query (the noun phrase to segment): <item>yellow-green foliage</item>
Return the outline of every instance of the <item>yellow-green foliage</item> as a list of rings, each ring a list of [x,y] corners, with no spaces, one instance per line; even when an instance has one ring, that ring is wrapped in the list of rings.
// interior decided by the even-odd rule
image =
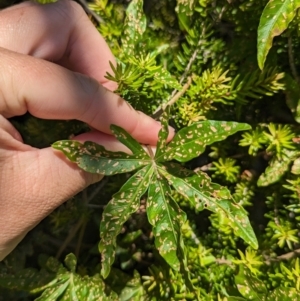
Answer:
[[[117,300],[126,301],[194,300],[215,301],[278,300],[287,301],[300,300],[299,232],[300,214],[300,85],[299,1],[283,0],[135,0],[129,1],[95,0],[87,5],[99,18],[90,17],[100,33],[105,38],[117,59],[117,63],[106,77],[118,83],[118,93],[130,102],[132,106],[158,119],[166,105],[170,105],[170,123],[178,132],[175,140],[166,146],[167,116],[163,114],[163,127],[156,155],[150,158],[136,142],[120,128],[111,127],[117,137],[133,151],[133,156],[109,153],[98,145],[96,160],[104,173],[124,173],[108,177],[101,183],[92,186],[59,208],[30,233],[15,251],[0,264],[0,301],[15,300]],[[42,121],[29,116],[22,116],[12,121],[21,132],[26,142],[39,147],[47,146],[57,140],[68,139],[70,135],[89,130],[84,124],[71,121],[67,122]],[[67,142],[56,142],[55,148],[74,148],[69,158],[90,172],[97,168],[90,152],[83,161],[81,155],[95,146],[88,143],[84,145]],[[108,160],[109,155],[115,162],[126,162],[119,168]],[[101,263],[98,246],[105,260]],[[101,221],[100,235],[102,239],[99,245],[99,225]],[[237,132],[234,126],[245,132]]]

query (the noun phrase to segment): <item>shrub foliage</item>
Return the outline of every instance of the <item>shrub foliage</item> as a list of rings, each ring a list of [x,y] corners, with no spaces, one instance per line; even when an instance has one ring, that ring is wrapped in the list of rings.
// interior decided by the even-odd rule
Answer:
[[[276,300],[291,301],[300,299],[299,229],[300,213],[300,76],[299,13],[300,0],[143,0],[120,1],[108,0],[96,0],[89,4],[81,1],[98,30],[105,38],[118,60],[107,78],[118,83],[118,93],[138,109],[161,121],[162,125],[155,153],[149,146],[143,147],[123,129],[111,124],[111,130],[117,139],[129,148],[132,153],[110,152],[100,145],[90,142],[82,144],[68,139],[70,135],[89,130],[86,125],[75,121],[62,122],[38,120],[28,115],[12,119],[27,143],[37,147],[51,146],[61,151],[72,161],[86,171],[105,174],[103,181],[90,187],[61,206],[35,228],[24,240],[0,265],[0,300],[92,300],[150,301],[171,300],[240,301],[244,300],[267,301]],[[176,128],[177,132],[173,140],[167,144],[168,124]]]

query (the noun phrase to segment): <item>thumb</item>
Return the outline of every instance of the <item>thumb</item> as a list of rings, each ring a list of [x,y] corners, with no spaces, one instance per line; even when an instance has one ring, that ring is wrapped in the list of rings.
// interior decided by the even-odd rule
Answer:
[[[0,167],[2,177],[0,177],[0,213],[0,261],[12,251],[28,232],[57,207],[81,191],[89,185],[101,180],[104,175],[88,173],[78,168],[77,165],[67,160],[63,154],[51,148],[46,148],[41,150],[25,145],[20,141],[13,138],[12,134],[15,134],[16,130],[6,122],[6,125],[0,128]],[[97,132],[82,134],[75,138],[83,142],[87,139],[99,142],[107,149],[113,151],[119,150],[124,151],[129,150],[110,135]],[[13,181],[7,181],[7,179],[13,179]]]
[[[5,67],[0,69],[0,86],[4,101],[0,102],[0,112],[6,117],[21,115],[28,111],[33,115],[40,118],[49,119],[60,119],[64,120],[77,119],[85,122],[95,129],[105,133],[110,133],[110,125],[115,124],[122,127],[141,143],[154,145],[157,141],[158,133],[161,127],[159,123],[142,113],[136,111],[123,99],[119,96],[106,89],[95,80],[82,74],[73,72],[60,66],[46,61],[10,51],[4,49],[0,49],[0,64]],[[172,130],[169,138],[170,140],[174,133]]]

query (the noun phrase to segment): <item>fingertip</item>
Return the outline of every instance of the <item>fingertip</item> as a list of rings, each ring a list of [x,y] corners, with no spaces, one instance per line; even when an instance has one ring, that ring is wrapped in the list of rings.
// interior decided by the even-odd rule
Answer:
[[[168,133],[167,142],[170,142],[174,136],[175,134],[175,130],[172,126],[168,125]],[[161,130],[162,126],[162,125],[160,121],[156,121],[160,128]]]
[[[106,150],[113,151],[120,151],[128,153],[131,153],[129,149],[124,145],[117,140],[114,136],[97,131],[93,131],[85,133],[76,136],[71,139],[74,140],[78,141],[82,143],[89,141],[96,143],[103,146]]]
[[[23,143],[23,140],[21,135],[18,130],[14,127],[12,123],[11,123],[5,118],[1,115],[0,116],[0,128],[1,128],[6,131],[9,135],[18,141],[22,143]]]
[[[175,130],[172,126],[168,126],[169,132],[169,134],[167,140],[169,142],[172,140],[175,134]]]

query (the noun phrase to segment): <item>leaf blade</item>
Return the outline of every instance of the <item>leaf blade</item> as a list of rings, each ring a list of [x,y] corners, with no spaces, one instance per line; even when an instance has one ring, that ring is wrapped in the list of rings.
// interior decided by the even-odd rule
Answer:
[[[136,46],[142,38],[144,32],[145,32],[147,24],[147,20],[143,10],[143,0],[132,0],[128,6],[126,12],[126,16],[124,28],[124,35],[122,39],[122,48],[123,52],[129,57],[136,52]]]
[[[252,275],[248,268],[243,266],[244,265],[239,265],[239,271],[238,275],[235,276],[235,282],[239,291],[243,297],[244,297],[248,300],[252,300],[263,301],[265,296],[267,295],[267,289],[264,283],[260,280]]]
[[[140,168],[145,165],[149,164],[150,160],[145,159],[143,154],[134,155],[130,155],[122,152],[113,152],[107,151],[104,147],[93,142],[88,141],[83,144],[77,141],[69,140],[62,140],[55,142],[52,146],[53,148],[62,151],[69,159],[69,160],[77,164],[81,168],[87,172],[96,173],[107,175],[112,175],[116,174],[129,172]]]
[[[170,192],[170,188],[166,180],[162,178],[156,184],[153,180],[149,186],[147,204],[147,213],[148,219],[153,228],[153,232],[155,239],[155,245],[160,254],[173,269],[178,271],[180,267],[180,262],[177,255],[177,250],[180,246],[179,245],[180,240],[179,236],[180,232],[180,223],[177,217],[180,211],[178,206],[169,196]]]
[[[114,260],[115,249],[116,245],[116,236],[120,233],[123,224],[127,221],[131,214],[138,210],[140,202],[140,197],[146,192],[148,185],[153,173],[153,169],[150,164],[139,171],[129,179],[113,197],[104,210],[102,220],[100,226],[100,232],[101,240],[99,244],[99,250],[102,255],[102,266],[101,273],[104,278],[106,278],[110,272],[110,268]]]
[[[194,8],[196,3],[195,0],[177,0],[177,4],[176,9],[178,15],[179,23],[186,31],[188,31],[192,21],[192,17],[194,12]]]
[[[162,127],[158,135],[158,139],[155,156],[154,157],[157,162],[161,156],[165,153],[167,144],[167,140],[169,132],[168,121],[169,120],[170,108],[171,107],[167,106],[164,111],[160,119],[161,125]]]
[[[258,179],[257,184],[260,187],[265,187],[274,183],[278,182],[290,168],[290,166],[295,159],[296,159],[299,154],[299,152],[298,151],[288,150],[284,149],[282,158],[279,158],[275,156],[270,160],[269,164],[265,170],[260,176]]]
[[[264,9],[261,16],[258,31],[257,45],[258,47],[257,56],[259,68],[263,69],[267,54],[272,46],[272,42],[274,37],[280,35],[288,26],[294,17],[297,9],[300,7],[300,0],[270,0]]]
[[[234,202],[229,192],[226,188],[211,182],[209,177],[203,172],[198,173],[188,170],[179,171],[178,164],[170,163],[165,164],[165,168],[159,167],[159,171],[180,194],[187,198],[196,209],[200,211],[205,208],[213,212],[225,214],[231,223],[230,225],[237,236],[241,237],[246,242],[254,249],[258,249],[258,244],[257,239],[251,226],[246,212],[243,207],[235,203]]]
[[[206,146],[211,144],[215,142],[223,140],[229,136],[239,131],[251,129],[250,125],[242,123],[219,121],[208,120],[204,121],[198,122],[190,126],[184,128],[179,131],[168,145],[165,153],[161,155],[165,160],[170,160],[174,159],[180,162],[186,162],[194,158],[199,156],[204,151]]]
[[[129,148],[135,156],[136,155],[142,159],[147,159],[150,157],[149,156],[145,151],[139,142],[136,141],[127,131],[120,127],[116,125],[111,125],[110,128],[115,137],[123,144]]]

